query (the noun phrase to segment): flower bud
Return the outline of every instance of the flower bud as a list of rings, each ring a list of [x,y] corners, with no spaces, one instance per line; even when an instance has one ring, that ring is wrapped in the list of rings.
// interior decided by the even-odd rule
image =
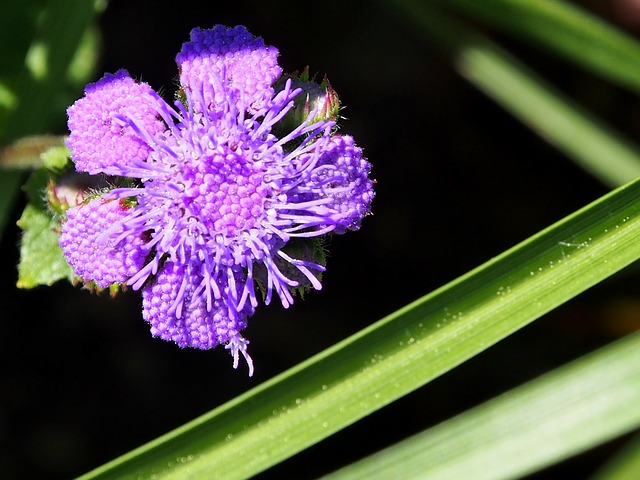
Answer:
[[[62,215],[71,207],[79,205],[87,199],[94,192],[100,187],[99,182],[99,177],[89,175],[85,173],[75,172],[70,172],[58,177],[51,177],[47,183],[46,192],[46,198],[48,206],[55,214]]]
[[[276,90],[283,85],[286,80],[290,78],[292,81],[292,89],[300,88],[302,91],[295,98],[293,107],[278,125],[278,128],[285,132],[289,131],[308,120],[309,116],[313,114],[313,117],[309,123],[314,123],[320,121],[333,121],[337,120],[340,107],[340,103],[338,95],[332,87],[326,75],[320,84],[313,79],[309,79],[309,67],[307,66],[300,75],[296,72],[288,76],[284,76],[276,85]]]

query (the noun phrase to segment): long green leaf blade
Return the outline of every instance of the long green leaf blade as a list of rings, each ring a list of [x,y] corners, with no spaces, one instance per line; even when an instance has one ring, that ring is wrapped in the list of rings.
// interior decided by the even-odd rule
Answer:
[[[640,92],[640,43],[631,37],[595,16],[567,2],[556,0],[437,0],[439,4],[455,7],[496,25],[536,44],[541,45],[590,70],[614,82]]]
[[[605,184],[615,187],[640,177],[640,150],[638,146],[615,131],[564,95],[498,46],[437,9],[417,0],[394,0],[394,6],[419,28],[422,34],[434,39],[448,50],[459,72],[473,84],[520,120],[535,132]]]
[[[430,381],[627,265],[640,257],[640,181],[615,191],[478,268],[290,370],[186,425],[85,475],[83,479],[132,478],[246,478],[272,466]]]
[[[636,434],[625,448],[611,460],[598,472],[593,476],[589,480],[637,480],[640,476],[640,434]],[[637,405],[633,408],[637,409]]]
[[[640,399],[640,332],[602,349],[434,427],[325,477],[332,480],[401,478],[406,479],[455,480],[468,477],[472,471],[474,480],[495,480],[522,477],[628,432],[640,426],[640,410],[637,406]]]

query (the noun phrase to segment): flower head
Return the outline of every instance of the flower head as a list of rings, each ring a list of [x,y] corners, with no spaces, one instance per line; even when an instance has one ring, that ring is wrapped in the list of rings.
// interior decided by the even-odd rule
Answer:
[[[177,57],[183,98],[169,105],[146,84],[137,82],[122,70],[87,87],[84,96],[68,109],[70,133],[68,142],[77,170],[135,179],[132,187],[111,189],[101,197],[68,209],[60,243],[75,273],[102,286],[118,281],[142,290],[144,319],[150,324],[152,334],[180,345],[204,349],[223,344],[231,351],[236,366],[241,354],[253,368],[241,332],[258,304],[261,290],[266,304],[276,295],[286,308],[293,302],[293,291],[304,282],[320,290],[319,274],[325,266],[312,256],[295,258],[286,253],[287,243],[358,228],[363,217],[368,214],[373,196],[370,167],[351,137],[335,134],[335,122],[311,116],[284,135],[277,136],[273,129],[289,113],[300,90],[292,88],[290,79],[278,93],[272,86],[281,73],[276,51],[241,27],[229,28],[217,26],[209,30],[195,29]]]
[[[111,228],[127,218],[130,213],[125,201],[117,200],[108,200],[94,199],[78,207],[70,208],[67,212],[67,220],[63,226],[59,243],[68,261],[74,268],[75,273],[86,280],[95,282],[99,287],[105,288],[115,283],[123,283],[143,267],[146,258],[144,234],[133,235],[113,236],[103,236],[102,232]]]
[[[189,92],[203,88],[202,97],[206,108],[225,102],[224,91],[215,87],[216,83],[223,79],[229,86],[238,91],[242,100],[248,111],[255,112],[265,105],[273,94],[272,84],[281,76],[282,70],[277,63],[278,51],[275,47],[266,47],[262,38],[254,37],[242,25],[231,28],[218,25],[208,30],[196,28],[191,31],[191,41],[184,43],[176,59],[180,72],[180,83]]]

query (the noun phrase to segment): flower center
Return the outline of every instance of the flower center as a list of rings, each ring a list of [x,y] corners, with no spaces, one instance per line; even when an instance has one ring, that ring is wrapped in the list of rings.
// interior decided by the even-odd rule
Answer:
[[[211,236],[218,235],[233,237],[244,231],[252,229],[263,212],[263,204],[269,190],[264,183],[264,167],[262,162],[251,159],[252,152],[224,145],[215,152],[207,152],[195,161],[187,162],[181,166],[181,183],[184,187],[182,199],[186,215],[196,217],[207,230]]]

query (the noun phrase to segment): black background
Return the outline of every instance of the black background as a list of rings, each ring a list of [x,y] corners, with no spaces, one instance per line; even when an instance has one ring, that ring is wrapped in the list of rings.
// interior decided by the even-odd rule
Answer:
[[[141,316],[139,295],[133,291],[115,298],[98,297],[65,284],[28,291],[15,289],[18,231],[10,231],[3,237],[0,279],[2,391],[0,469],[13,479],[75,477],[192,419],[294,365],[474,267],[607,192],[605,188],[461,79],[440,52],[381,2],[261,2],[237,1],[224,3],[184,0],[162,8],[154,1],[112,0],[99,22],[104,38],[99,72],[124,68],[168,96],[173,95],[177,73],[174,59],[191,28],[242,24],[280,50],[280,62],[286,72],[310,66],[311,72],[327,73],[344,104],[343,132],[351,133],[370,159],[378,183],[373,216],[365,220],[361,231],[333,238],[323,288],[285,311],[277,302],[257,310],[246,331],[257,372],[249,379],[244,368],[233,371],[228,353],[221,348],[206,352],[187,350],[151,337]],[[258,478],[314,478],[445,419],[608,342],[638,326],[638,273],[635,265],[429,385],[265,473]],[[639,138],[640,105],[637,98],[546,53],[493,34],[566,93],[632,137]],[[539,478],[588,473],[618,446],[615,442],[535,475]]]

